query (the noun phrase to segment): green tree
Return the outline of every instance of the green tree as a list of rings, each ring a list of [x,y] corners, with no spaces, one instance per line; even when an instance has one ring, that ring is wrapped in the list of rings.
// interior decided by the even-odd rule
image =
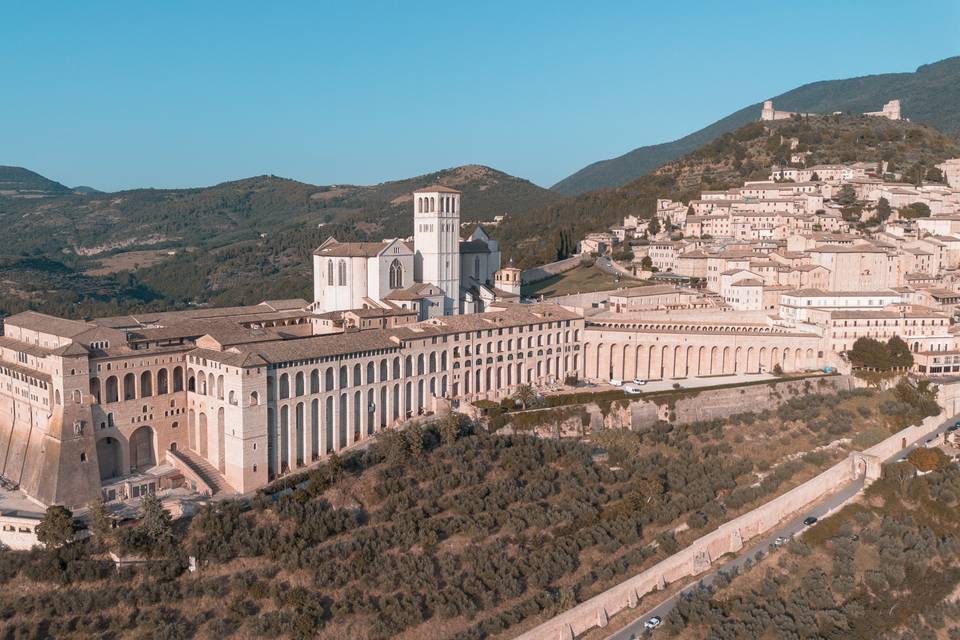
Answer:
[[[653,265],[652,260],[649,256],[645,256],[641,261],[641,268],[647,271],[653,271]]]
[[[942,171],[938,168],[934,166],[928,169],[925,176],[926,180],[931,182],[944,183],[944,176]]]
[[[898,336],[892,336],[886,343],[887,356],[890,366],[897,368],[908,368],[913,365],[914,359],[908,345]]]
[[[520,384],[517,388],[512,398],[521,404],[521,408],[525,410],[536,398],[536,394],[531,386],[527,384]]]
[[[423,434],[420,425],[416,424],[411,424],[403,433],[407,449],[412,463],[417,463],[421,459],[423,451]]]
[[[889,217],[892,211],[889,202],[886,198],[882,197],[878,200],[877,207],[877,217],[879,222],[882,223],[886,221]]]
[[[930,217],[931,213],[930,207],[926,204],[922,202],[915,202],[899,209],[900,216],[905,219],[913,219]]]
[[[102,496],[88,506],[88,514],[90,522],[90,530],[92,534],[102,539],[106,539],[112,531],[112,522],[102,498]]]
[[[60,548],[72,540],[74,532],[74,523],[72,511],[62,505],[53,505],[48,507],[42,520],[36,527],[36,533],[38,541],[48,548]]]
[[[836,200],[839,204],[845,207],[855,204],[857,200],[855,191],[852,185],[848,184],[844,184],[840,189],[837,195]]]
[[[146,537],[152,541],[160,551],[166,549],[172,542],[172,521],[170,515],[163,507],[161,500],[154,493],[149,493],[141,498],[141,507],[144,513],[139,526]]]
[[[661,232],[661,227],[659,219],[655,216],[651,218],[647,228],[649,233],[651,237],[655,236]]]
[[[889,352],[884,344],[874,339],[865,337],[862,337],[857,339],[848,354],[850,361],[856,366],[882,370],[886,370],[890,368]]]
[[[337,483],[342,476],[344,471],[343,459],[335,451],[329,455],[326,465],[326,469],[330,483]]]
[[[463,416],[456,412],[452,411],[440,420],[439,428],[441,439],[444,445],[451,445],[459,438]]]

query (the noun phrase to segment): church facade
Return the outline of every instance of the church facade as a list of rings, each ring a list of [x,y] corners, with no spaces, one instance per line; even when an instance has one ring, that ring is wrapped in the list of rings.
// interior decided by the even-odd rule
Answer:
[[[421,320],[439,316],[481,312],[488,301],[495,299],[494,276],[500,267],[500,251],[497,243],[479,226],[466,240],[460,237],[461,193],[453,189],[437,185],[413,193],[414,233],[412,240],[390,239],[379,242],[341,243],[331,236],[314,253],[314,312],[325,313],[361,308],[414,309]]]

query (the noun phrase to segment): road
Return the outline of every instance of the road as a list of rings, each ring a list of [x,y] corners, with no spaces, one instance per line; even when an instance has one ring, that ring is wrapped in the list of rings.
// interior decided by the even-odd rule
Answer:
[[[619,631],[607,637],[606,640],[632,640],[645,636],[644,622],[654,616],[664,619],[676,605],[679,598],[683,595],[690,592],[700,584],[711,585],[719,572],[729,572],[735,567],[741,567],[760,550],[766,551],[777,537],[789,538],[806,528],[801,521],[810,515],[820,518],[838,507],[863,489],[864,479],[860,478],[821,500],[813,506],[782,524],[763,536],[753,540],[739,552],[737,556],[721,564],[711,567],[711,571],[686,585],[677,593],[655,607],[649,610]],[[924,444],[927,439],[941,434],[956,421],[956,416],[941,424],[918,442],[903,449],[888,458],[883,462],[891,462],[907,454],[915,448]]]
[[[596,259],[595,265],[601,270],[611,275],[617,275],[629,278],[634,279],[633,273],[629,270],[621,267],[615,263],[608,257],[600,257]]]

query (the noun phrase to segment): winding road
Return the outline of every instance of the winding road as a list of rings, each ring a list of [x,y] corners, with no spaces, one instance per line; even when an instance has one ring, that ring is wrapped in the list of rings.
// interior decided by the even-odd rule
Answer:
[[[676,605],[681,596],[690,592],[700,584],[711,586],[720,572],[729,572],[735,567],[740,568],[760,550],[766,551],[778,537],[789,538],[806,528],[802,521],[809,516],[821,518],[842,505],[864,488],[864,478],[861,477],[824,498],[802,513],[786,521],[776,528],[743,548],[734,558],[710,568],[710,572],[689,583],[676,593],[655,607],[647,611],[620,630],[608,636],[605,640],[635,640],[643,637],[646,632],[653,638],[657,631],[648,632],[644,627],[644,623],[652,617],[657,616],[664,620]],[[926,441],[945,432],[957,420],[956,416],[940,424],[937,428],[913,444],[901,450],[883,461],[887,463],[906,455],[915,448],[923,446]]]

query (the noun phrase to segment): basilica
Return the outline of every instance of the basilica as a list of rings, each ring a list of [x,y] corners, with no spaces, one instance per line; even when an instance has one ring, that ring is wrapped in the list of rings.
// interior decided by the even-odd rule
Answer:
[[[337,312],[353,309],[406,309],[415,311],[419,320],[440,316],[482,312],[491,302],[512,294],[495,289],[495,274],[500,268],[501,259],[498,244],[479,225],[466,240],[460,237],[461,193],[448,187],[437,185],[413,193],[414,235],[412,239],[387,239],[380,242],[339,242],[333,237],[327,239],[314,253],[314,311],[321,313]]]

